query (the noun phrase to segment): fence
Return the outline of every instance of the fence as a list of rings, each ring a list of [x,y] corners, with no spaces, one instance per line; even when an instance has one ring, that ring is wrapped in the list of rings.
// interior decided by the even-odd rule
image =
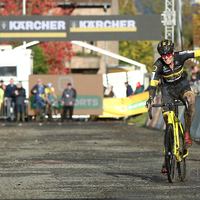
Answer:
[[[0,113],[0,119],[8,120],[6,119],[11,118],[11,120],[14,120],[16,117],[16,107],[15,103],[12,98],[8,98],[7,101],[5,99],[5,97],[2,103],[1,102]],[[24,108],[25,116],[27,119],[28,115],[28,99],[25,99],[24,104]]]

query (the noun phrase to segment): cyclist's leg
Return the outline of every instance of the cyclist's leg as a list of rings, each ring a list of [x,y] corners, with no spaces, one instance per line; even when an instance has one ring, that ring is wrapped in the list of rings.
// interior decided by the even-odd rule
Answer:
[[[185,93],[184,96],[184,97],[186,96],[189,102],[189,109],[191,116],[190,118],[187,114],[187,113],[186,109],[184,113],[185,123],[185,130],[186,132],[190,132],[190,128],[193,120],[194,119],[195,111],[195,94],[191,91],[189,91]]]
[[[185,145],[187,148],[191,146],[192,144],[191,136],[190,133],[190,129],[192,122],[194,118],[195,112],[195,95],[190,86],[188,82],[184,81],[182,83],[184,87],[181,89],[181,93],[183,97],[187,97],[189,104],[189,109],[191,117],[188,116],[186,109],[185,110],[184,114],[185,122],[185,142],[184,140]]]
[[[184,142],[186,147],[188,148],[192,145],[192,141],[190,133],[190,129],[192,122],[194,118],[195,112],[195,105],[194,107],[195,101],[195,96],[193,92],[187,92],[183,95],[186,96],[189,102],[189,109],[191,116],[192,117],[189,117],[186,110],[185,110],[184,114],[185,124],[185,137]]]

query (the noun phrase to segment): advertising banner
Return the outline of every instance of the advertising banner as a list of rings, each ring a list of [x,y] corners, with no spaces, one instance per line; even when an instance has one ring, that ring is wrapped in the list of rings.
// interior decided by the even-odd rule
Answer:
[[[1,16],[0,21],[0,41],[28,41],[39,40],[40,42],[47,41],[69,41],[74,40],[89,41],[112,40],[124,41],[125,40],[161,40],[161,24],[160,15],[110,15],[104,16],[99,16]]]
[[[149,92],[143,92],[145,93],[138,94],[130,97],[124,98],[104,98],[103,101],[103,115],[98,116],[102,118],[117,117],[122,117],[134,115],[143,113],[148,111],[146,107],[145,109],[146,101],[148,100],[149,96]]]
[[[102,75],[30,75],[29,78],[29,93],[33,87],[37,84],[37,79],[42,79],[42,84],[46,85],[50,82],[52,83],[55,90],[55,92],[58,98],[61,99],[63,91],[67,88],[67,84],[70,82],[77,93],[77,96],[74,107],[74,114],[77,115],[97,115],[102,114],[103,110],[102,108],[103,90],[102,79]],[[29,97],[28,115],[35,115],[36,113],[36,109],[34,99],[32,94],[30,92]],[[63,107],[61,106],[59,102],[58,102],[57,106],[61,111]]]

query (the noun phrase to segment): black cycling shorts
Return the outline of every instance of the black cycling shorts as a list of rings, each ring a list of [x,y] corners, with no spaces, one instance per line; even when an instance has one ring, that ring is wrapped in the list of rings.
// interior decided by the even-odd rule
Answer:
[[[175,100],[173,99],[179,99],[179,94],[181,94],[183,96],[186,92],[190,91],[193,92],[193,91],[187,80],[184,78],[183,77],[180,81],[175,83],[169,84],[166,83],[162,84],[161,90],[162,94],[161,102],[164,103],[171,103]],[[169,111],[169,107],[163,107],[162,109],[162,113]]]

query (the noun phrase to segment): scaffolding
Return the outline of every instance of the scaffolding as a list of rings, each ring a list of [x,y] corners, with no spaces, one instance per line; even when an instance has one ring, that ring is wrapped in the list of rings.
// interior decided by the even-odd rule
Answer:
[[[161,23],[162,22],[165,27],[165,39],[168,39],[173,41],[174,43],[174,27],[176,24],[176,13],[174,9],[174,0],[165,0],[165,10],[161,15],[162,19]]]

